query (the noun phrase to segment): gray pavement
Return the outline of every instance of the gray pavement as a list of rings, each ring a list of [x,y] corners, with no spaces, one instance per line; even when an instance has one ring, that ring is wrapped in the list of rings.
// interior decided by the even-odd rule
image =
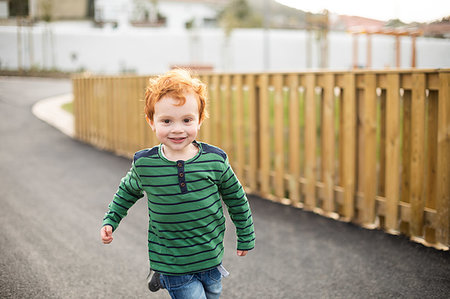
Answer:
[[[32,105],[42,99],[71,93],[70,80],[53,79],[3,78],[0,82],[0,298],[169,298],[165,292],[151,293],[146,289],[145,280],[148,271],[146,230],[147,226],[146,203],[143,199],[134,206],[115,234],[113,243],[108,246],[101,244],[98,234],[104,212],[121,178],[129,168],[131,161],[96,149],[72,139],[31,114]],[[257,237],[257,247],[245,258],[235,256],[235,241],[233,225],[228,223],[224,264],[231,274],[224,282],[223,298],[447,298],[450,293],[450,254],[412,242],[403,237],[392,236],[376,230],[368,230],[322,217],[315,214],[250,196]]]

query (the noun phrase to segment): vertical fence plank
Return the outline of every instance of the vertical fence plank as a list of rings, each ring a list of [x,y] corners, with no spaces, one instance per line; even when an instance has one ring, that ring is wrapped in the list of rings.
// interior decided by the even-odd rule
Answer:
[[[413,81],[411,111],[411,157],[410,164],[411,172],[410,176],[411,190],[410,196],[411,208],[411,212],[410,229],[411,235],[419,237],[423,235],[423,217],[424,203],[422,191],[423,191],[423,176],[424,146],[425,94],[425,75],[420,73],[414,73],[412,77]]]
[[[131,98],[137,103],[138,103],[136,96],[136,90],[132,87],[134,87],[133,83],[137,79],[130,77],[126,77],[122,79],[124,80],[117,81],[113,84],[121,89],[116,92],[117,96],[117,100],[120,104],[115,106],[120,110],[118,114],[119,118],[115,120],[116,132],[116,143],[119,144],[122,151],[126,156],[130,157],[135,152],[141,148],[137,147],[139,136],[139,127],[138,125],[134,127],[134,135],[136,136],[136,140],[133,141],[133,146],[130,151],[130,142],[125,135],[130,125],[129,124],[127,115],[128,111],[127,107],[124,107],[124,99]],[[142,120],[142,113],[136,113],[136,119]]]
[[[145,116],[143,111],[144,103],[139,99],[143,99],[144,91],[139,92],[136,83],[136,79],[129,78],[125,78],[126,83],[123,87],[125,94],[122,95],[125,99],[125,103],[127,103],[127,108],[123,111],[131,110],[131,113],[136,116],[136,117],[127,122],[123,125],[127,126],[127,131],[131,133],[128,137],[130,141],[130,145],[126,149],[126,151],[129,156],[133,155],[139,148],[140,141],[141,135],[140,129],[145,122]],[[150,127],[148,126],[149,133],[152,133]],[[152,146],[156,144],[152,144],[148,146]]]
[[[78,78],[72,77],[73,102],[74,127],[74,135],[76,139],[82,140],[80,132],[81,132],[81,125],[80,112],[82,111],[80,103],[80,99],[82,92],[81,86],[80,85],[82,81]]]
[[[410,171],[411,148],[411,107],[412,95],[411,90],[404,90],[403,101],[403,114],[402,125],[403,123],[402,132],[402,164],[401,171],[402,169],[401,180],[401,201],[405,203],[410,203],[410,177],[411,169]],[[402,233],[409,234],[409,224],[401,219],[402,221],[400,224],[400,230]]]
[[[363,121],[365,139],[364,154],[364,166],[365,170],[363,174],[359,175],[363,177],[364,183],[364,203],[365,215],[364,219],[365,225],[372,226],[375,221],[375,205],[377,174],[376,164],[377,144],[376,140],[377,122],[376,116],[377,112],[376,83],[376,78],[374,73],[368,73],[364,75],[365,84],[364,97],[364,123]]]
[[[398,228],[398,215],[399,191],[400,177],[399,179],[400,151],[400,107],[399,86],[400,82],[398,74],[389,74],[388,78],[386,114],[386,141],[385,148],[380,147],[380,150],[385,152],[386,161],[385,166],[386,171],[385,180],[386,211],[385,216],[385,225],[387,230],[394,233]]]
[[[425,126],[426,130],[425,132],[426,138],[425,147],[426,145],[425,156],[425,161],[424,184],[423,196],[425,203],[425,207],[429,209],[435,209],[436,205],[437,189],[436,191],[437,181],[436,173],[437,171],[437,144],[438,122],[438,95],[437,91],[430,91],[426,105],[426,121]],[[435,228],[428,223],[426,223],[425,230],[425,236],[424,237],[427,242],[434,243],[436,242],[435,237]]]
[[[343,110],[342,108],[343,121],[341,133],[343,137],[343,154],[343,163],[342,167],[343,177],[344,198],[343,203],[343,216],[344,220],[350,220],[354,217],[355,202],[354,204],[355,188],[355,163],[356,121],[355,76],[352,72],[345,75],[345,83],[343,94]]]
[[[450,215],[449,211],[450,207],[450,72],[441,72],[439,75],[440,80],[438,104],[438,125],[437,148],[438,152],[437,163],[438,167],[437,176],[437,193],[436,206],[438,213],[438,227],[436,237],[438,242],[448,248],[450,245],[450,240],[449,236],[450,232]]]
[[[342,86],[339,86],[339,94],[337,104],[338,102],[338,119],[337,123],[338,129],[338,167],[337,171],[338,175],[338,180],[337,182],[340,187],[343,187],[344,183],[343,184],[344,170],[344,141],[343,143],[344,138],[343,134],[344,122],[344,107],[343,90]]]
[[[95,101],[93,117],[95,118],[97,114],[98,115],[96,135],[95,137],[98,141],[99,147],[106,150],[106,136],[105,132],[106,122],[106,94],[105,96],[106,89],[105,84],[106,86],[106,80],[103,76],[95,86],[97,90],[97,94],[95,96]]]
[[[279,201],[285,197],[284,192],[284,137],[283,139],[284,131],[284,111],[283,88],[283,76],[280,74],[278,74],[273,76],[273,83],[275,91],[274,100],[274,138],[275,160],[274,166],[275,170],[275,176],[274,180],[275,184],[275,195]]]
[[[126,82],[125,83],[126,78],[117,78],[111,78],[111,84],[112,88],[110,97],[111,105],[111,115],[110,113],[111,121],[110,123],[111,127],[111,145],[115,150],[116,154],[123,154],[127,153],[125,149],[129,143],[126,139],[122,139],[122,133],[123,123],[128,120],[123,116],[126,115],[126,109],[125,111],[121,109],[123,99],[127,97],[125,88]]]
[[[314,74],[307,74],[305,77],[305,87],[306,91],[305,106],[305,175],[306,182],[305,189],[305,209],[311,210],[316,207],[316,196],[315,192],[316,178],[316,121],[315,89],[316,85]]]
[[[220,79],[219,75],[214,75],[212,80],[213,84],[213,89],[211,93],[212,99],[211,103],[212,107],[211,111],[212,113],[211,117],[212,123],[212,129],[211,142],[219,147],[222,142],[221,125],[222,115],[220,107],[221,102],[220,97]]]
[[[206,142],[210,142],[210,120],[207,118],[205,118],[201,126],[200,135],[201,140]],[[209,88],[210,84],[210,76],[204,75],[201,78],[202,82],[208,87],[207,90],[208,95],[207,96],[207,104],[206,109],[209,113],[211,108],[210,103],[210,95],[209,97],[210,92]]]
[[[244,181],[245,177],[244,178],[245,157],[245,142],[247,139],[245,135],[244,118],[244,109],[243,86],[243,79],[242,75],[237,75],[234,77],[234,81],[236,96],[235,102],[236,106],[236,115],[234,123],[235,125],[235,133],[236,139],[234,143],[236,144],[236,160],[237,164],[236,166],[237,174],[240,179]]]
[[[105,77],[103,80],[104,84],[103,85],[103,95],[99,104],[98,109],[101,110],[102,117],[101,132],[102,137],[103,141],[103,148],[106,150],[111,150],[110,143],[110,131],[111,133],[110,126],[110,116],[112,112],[111,102],[112,102],[111,92],[110,85],[111,87],[110,81],[110,77]]]
[[[300,167],[300,145],[299,118],[300,118],[299,114],[298,75],[294,74],[290,74],[288,78],[289,90],[290,91],[289,96],[289,192],[291,201],[294,206],[298,206],[300,202],[300,191],[299,187]]]
[[[88,131],[89,119],[88,120],[89,112],[89,108],[87,98],[91,93],[87,85],[88,80],[85,78],[79,78],[79,89],[80,87],[79,93],[77,97],[78,98],[77,102],[79,103],[77,107],[78,107],[78,111],[76,112],[76,116],[80,119],[79,122],[80,124],[79,129],[80,139],[85,142],[89,141],[88,135]]]
[[[323,192],[324,200],[323,208],[326,213],[332,213],[335,211],[334,196],[335,158],[335,129],[334,125],[335,121],[334,116],[335,112],[334,101],[334,75],[331,73],[327,73],[324,78],[324,86],[322,94],[323,95],[322,138],[322,179],[324,184],[324,188]]]
[[[363,88],[359,88],[357,87],[355,95],[356,95],[355,101],[356,107],[356,134],[355,138],[356,146],[356,163],[355,186],[355,214],[354,221],[361,224],[365,223],[364,218],[366,217],[365,213],[364,190],[365,181],[364,177],[366,172],[365,164],[365,129],[364,122],[365,100],[364,96],[365,92]],[[363,74],[359,74],[356,76],[363,76]]]
[[[89,142],[98,146],[97,133],[99,117],[96,113],[96,109],[97,103],[96,96],[97,92],[96,92],[99,79],[96,80],[96,84],[94,84],[94,78],[88,78],[87,81],[88,88],[90,91],[89,95],[86,99],[88,106],[88,111],[87,116],[89,124],[87,128],[87,134]]]
[[[106,88],[104,102],[107,105],[102,107],[102,110],[106,108],[104,132],[106,137],[106,150],[114,151],[113,139],[114,133],[113,118],[112,120],[113,113],[113,109],[115,98],[114,94],[115,94],[114,78],[108,77],[106,80]]]
[[[266,73],[259,76],[258,84],[259,86],[259,143],[260,156],[259,157],[260,161],[259,163],[260,171],[259,178],[260,186],[259,184],[261,195],[269,197],[270,191],[270,143],[269,134],[270,130],[269,123],[270,116],[269,115],[269,77]]]
[[[379,111],[380,115],[379,120],[379,149],[380,147],[379,156],[379,172],[378,187],[378,191],[380,196],[385,196],[386,166],[386,151],[380,149],[385,149],[387,140],[386,134],[386,120],[387,110],[386,93],[383,91],[380,97]],[[399,90],[397,90],[397,98],[400,102],[399,95]],[[389,87],[391,83],[388,82]]]
[[[143,148],[148,147],[153,144],[146,143],[146,136],[153,134],[152,130],[147,122],[144,108],[145,106],[145,93],[147,85],[146,85],[148,81],[148,77],[137,77],[135,84],[134,84],[136,92],[137,98],[138,103],[139,101],[141,120],[138,124],[139,138],[139,145],[138,143],[139,148]]]
[[[115,117],[111,119],[111,126],[114,128],[112,138],[112,143],[113,147],[117,148],[117,150],[121,150],[126,155],[128,154],[126,150],[127,146],[127,140],[122,138],[122,133],[121,128],[127,121],[126,114],[126,110],[119,112],[121,106],[120,102],[122,97],[126,98],[129,91],[127,87],[127,78],[122,79],[118,78],[114,80],[113,79],[112,84],[114,87],[113,94],[114,92],[113,98],[114,102],[118,102],[111,104],[116,107],[113,113]]]
[[[80,111],[76,114],[78,115],[83,114],[83,115],[80,122],[82,124],[82,128],[80,128],[81,133],[83,137],[82,136],[82,141],[90,143],[89,138],[89,123],[90,125],[89,116],[89,112],[90,110],[89,103],[88,99],[92,93],[92,90],[89,89],[88,79],[83,77],[81,85],[80,83],[80,85],[82,89],[79,99],[82,106],[80,106]]]
[[[257,122],[257,117],[256,92],[255,75],[246,75],[246,84],[248,88],[248,111],[249,133],[249,168],[248,166],[249,174],[248,185],[255,193],[257,189],[258,157],[259,155],[258,144],[258,132],[257,128],[259,125]]]
[[[222,84],[220,89],[222,97],[221,98],[221,103],[224,124],[223,121],[221,125],[223,136],[222,143],[222,147],[227,153],[230,158],[230,162],[234,159],[235,155],[232,146],[232,128],[231,124],[233,124],[231,111],[232,111],[231,85],[231,75],[225,73],[222,77]]]
[[[156,145],[157,143],[153,141],[155,137],[155,135],[148,124],[145,119],[145,114],[144,116],[144,120],[140,124],[140,132],[143,144],[142,148],[147,147],[151,147],[152,145]],[[138,84],[139,88],[141,91],[141,98],[144,99],[145,95],[146,89],[148,85],[150,77],[141,77]],[[146,103],[142,103],[143,106]]]

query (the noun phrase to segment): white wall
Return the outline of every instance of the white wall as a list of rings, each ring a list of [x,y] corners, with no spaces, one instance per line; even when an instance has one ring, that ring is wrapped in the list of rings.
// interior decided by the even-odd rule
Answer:
[[[260,29],[242,29],[234,31],[228,41],[220,29],[201,29],[191,32],[184,30],[169,30],[162,28],[94,28],[88,23],[66,23],[43,24],[32,27],[23,27],[19,30],[20,42],[18,43],[18,29],[13,26],[0,26],[0,68],[5,69],[17,69],[20,63],[23,69],[36,68],[69,71],[87,70],[95,73],[116,74],[126,69],[135,71],[140,74],[149,74],[165,72],[174,64],[203,64],[212,65],[216,71],[243,72],[257,72],[264,71],[264,31]],[[267,32],[270,43],[269,48],[269,71],[300,71],[308,68],[307,55],[308,34],[304,31],[284,30],[271,30]],[[446,39],[417,38],[417,68],[450,68],[450,40]],[[329,35],[329,68],[335,70],[350,69],[352,65],[353,40],[350,34],[332,31]],[[395,66],[395,38],[387,36],[372,36],[372,66],[377,69]],[[411,42],[409,38],[401,38],[402,67],[409,67],[411,59]],[[361,35],[358,42],[359,46],[358,64],[362,66],[366,65],[366,37]],[[313,53],[311,65],[313,69],[319,66],[319,48],[314,37],[311,37]]]
[[[0,0],[0,19],[7,19],[9,15],[9,10],[8,1],[2,1]]]

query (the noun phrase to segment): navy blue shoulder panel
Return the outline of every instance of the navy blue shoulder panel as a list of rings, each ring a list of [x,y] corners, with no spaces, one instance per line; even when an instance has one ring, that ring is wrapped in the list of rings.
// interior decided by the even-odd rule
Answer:
[[[145,157],[149,157],[153,156],[158,155],[158,146],[156,146],[150,149],[147,149],[136,152],[134,156],[134,162],[135,162],[139,159]]]
[[[220,156],[226,161],[227,155],[223,150],[219,148],[205,143],[201,143],[202,149],[204,153],[212,153],[216,154]]]

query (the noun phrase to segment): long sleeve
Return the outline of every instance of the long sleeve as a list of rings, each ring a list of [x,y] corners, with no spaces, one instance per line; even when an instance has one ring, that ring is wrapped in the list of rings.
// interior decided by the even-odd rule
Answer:
[[[236,227],[237,241],[237,250],[250,250],[254,248],[255,244],[255,235],[253,221],[249,204],[244,190],[237,177],[229,164],[228,159],[226,159],[224,164],[225,168],[222,174],[219,187],[222,198],[227,207],[231,219]]]
[[[125,177],[123,177],[117,191],[114,196],[112,201],[109,205],[109,209],[105,216],[103,220],[103,225],[111,225],[114,231],[117,228],[120,222],[127,214],[128,209],[132,207],[143,195],[141,183],[138,175],[135,169],[134,162],[131,168]]]

